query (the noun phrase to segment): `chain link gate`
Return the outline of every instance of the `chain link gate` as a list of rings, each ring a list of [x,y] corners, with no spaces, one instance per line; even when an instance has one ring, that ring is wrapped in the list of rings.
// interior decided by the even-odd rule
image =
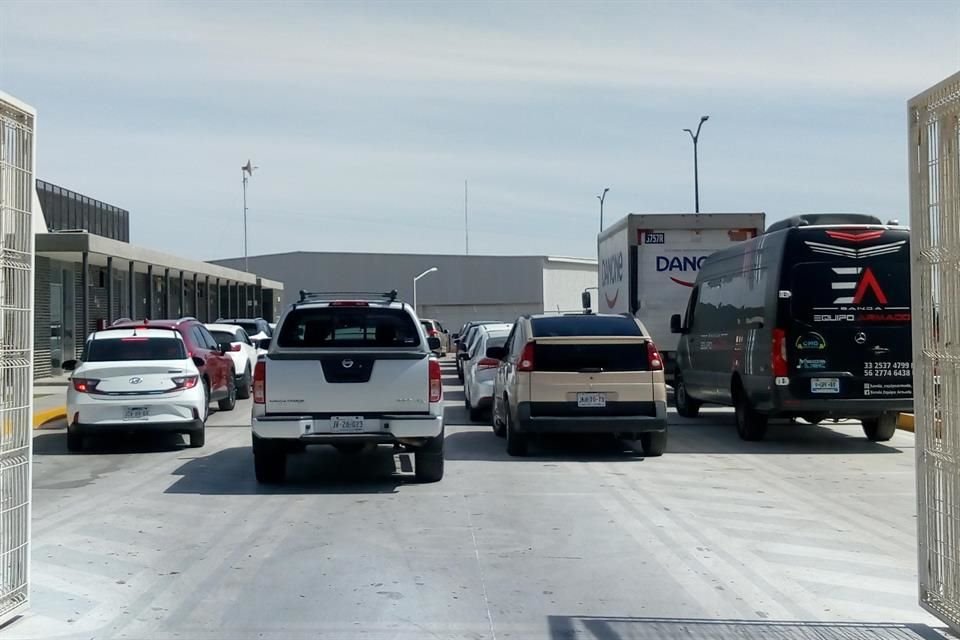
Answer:
[[[0,432],[0,573],[0,623],[7,621],[26,606],[28,598],[32,433],[33,250],[34,242],[32,213],[34,200],[34,136],[35,114],[31,109],[0,92]]]
[[[921,606],[960,632],[960,72],[909,101],[909,149],[913,345],[917,480],[919,588]]]

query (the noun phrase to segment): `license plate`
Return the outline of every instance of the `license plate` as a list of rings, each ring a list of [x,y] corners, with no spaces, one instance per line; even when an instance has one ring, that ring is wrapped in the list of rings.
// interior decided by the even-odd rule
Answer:
[[[143,419],[149,417],[149,407],[127,407],[125,410],[125,414],[124,419],[128,420]]]
[[[364,428],[364,418],[361,416],[336,416],[331,418],[331,429],[332,433],[354,433],[363,432]]]
[[[811,378],[811,393],[840,393],[840,383],[839,378]]]
[[[578,407],[606,407],[606,393],[590,392],[582,392],[577,394],[577,401]]]

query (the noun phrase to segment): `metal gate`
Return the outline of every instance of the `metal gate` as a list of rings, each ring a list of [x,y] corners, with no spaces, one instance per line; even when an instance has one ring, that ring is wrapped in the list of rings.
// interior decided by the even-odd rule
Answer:
[[[909,150],[912,294],[918,518],[918,556],[921,606],[960,632],[960,72],[909,102]]]
[[[23,608],[28,601],[32,426],[33,249],[34,243],[32,212],[34,199],[34,136],[35,114],[31,109],[0,92],[0,431],[0,573],[0,622],[4,622]]]

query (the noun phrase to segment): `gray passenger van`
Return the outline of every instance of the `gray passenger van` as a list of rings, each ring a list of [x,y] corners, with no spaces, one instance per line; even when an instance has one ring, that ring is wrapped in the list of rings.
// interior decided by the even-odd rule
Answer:
[[[703,262],[684,315],[671,317],[671,330],[679,335],[675,400],[679,415],[694,418],[704,402],[735,406],[738,434],[745,440],[761,440],[766,434],[768,417],[800,417],[814,424],[828,418],[856,418],[862,422],[864,434],[872,441],[888,441],[895,432],[898,412],[913,409],[909,247],[909,230],[895,222],[884,224],[874,216],[855,214],[812,214],[792,217],[772,225],[760,236],[714,253]]]

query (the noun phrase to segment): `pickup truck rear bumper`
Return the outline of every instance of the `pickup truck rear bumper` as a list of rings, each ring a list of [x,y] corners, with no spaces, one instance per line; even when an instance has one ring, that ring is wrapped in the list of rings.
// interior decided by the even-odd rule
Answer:
[[[295,415],[272,416],[266,415],[252,418],[252,430],[257,437],[269,439],[301,439],[308,442],[374,441],[384,443],[394,442],[410,439],[436,437],[443,432],[443,417],[429,414],[420,415],[390,415],[364,416],[363,431],[337,433],[333,432],[331,418],[327,416]]]

